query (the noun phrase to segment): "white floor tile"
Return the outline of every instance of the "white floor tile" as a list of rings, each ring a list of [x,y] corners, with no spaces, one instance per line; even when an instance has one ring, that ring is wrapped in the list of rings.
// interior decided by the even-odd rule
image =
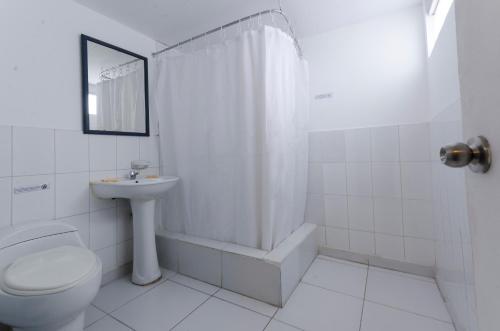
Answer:
[[[362,298],[364,297],[367,272],[367,266],[353,263],[336,261],[332,259],[327,259],[317,258],[313,263],[303,278],[303,282],[322,287],[328,289],[351,295]]]
[[[87,327],[107,315],[102,311],[91,305],[86,309],[85,316],[85,321],[84,326]]]
[[[120,323],[114,319],[108,316],[107,316],[84,330],[89,331],[131,331],[133,330]]]
[[[451,322],[450,317],[435,282],[400,273],[382,269],[369,267],[368,278],[366,293],[366,300],[379,303],[403,310],[435,318],[447,322]]]
[[[232,331],[236,330],[241,331],[258,331],[263,330],[269,321],[269,318],[251,311],[212,297],[177,326],[173,331]]]
[[[130,275],[128,275],[112,282],[101,288],[93,303],[96,307],[108,313],[113,311],[152,288],[159,285],[158,282],[149,286],[139,286],[132,283],[131,284]]]
[[[246,308],[259,313],[267,316],[272,317],[278,308],[269,304],[241,295],[240,294],[223,289],[220,289],[214,296],[221,299]]]
[[[276,320],[272,320],[269,324],[265,330],[266,331],[300,331],[300,329],[298,329],[289,325]]]
[[[209,296],[194,290],[172,282],[167,281],[122,307],[111,315],[113,316],[136,330],[159,331],[169,330],[182,320],[207,299]],[[217,317],[225,316],[223,312]]]
[[[292,295],[285,307],[278,311],[275,318],[279,320],[308,331],[319,331],[335,329],[345,331],[358,331],[360,323],[363,300],[331,291],[307,284],[301,283]]]
[[[178,283],[183,285],[194,289],[205,293],[211,295],[218,291],[219,287],[188,277],[180,274],[177,274],[171,278],[171,280]]]
[[[453,331],[455,330],[452,324],[439,321],[431,318],[427,318],[403,311],[391,308],[374,303],[366,302],[364,308],[361,331],[424,331]]]

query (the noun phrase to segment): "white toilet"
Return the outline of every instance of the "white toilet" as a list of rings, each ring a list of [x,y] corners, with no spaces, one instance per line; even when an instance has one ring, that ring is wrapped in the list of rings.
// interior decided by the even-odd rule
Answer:
[[[85,311],[97,294],[101,283],[102,265],[98,257],[91,251],[86,248],[79,235],[77,229],[72,226],[62,223],[51,222],[34,224],[0,230],[0,323],[10,326],[16,330],[45,331],[83,331]]]

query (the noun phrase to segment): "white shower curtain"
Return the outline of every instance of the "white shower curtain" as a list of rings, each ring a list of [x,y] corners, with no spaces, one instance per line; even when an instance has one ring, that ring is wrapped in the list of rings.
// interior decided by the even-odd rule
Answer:
[[[180,184],[171,193],[164,209],[163,225],[168,230],[267,250],[271,250],[303,223],[306,196],[307,166],[308,76],[307,63],[298,57],[293,40],[281,30],[265,25],[259,29],[243,32],[238,37],[197,51],[181,54],[161,56],[157,61],[156,105],[160,119],[160,137],[164,174],[178,175],[181,179]]]
[[[94,91],[97,97],[97,108],[95,126],[92,130],[118,131],[135,132],[145,132],[145,100],[144,77],[144,69],[140,67],[124,75],[119,75],[111,79],[105,80],[95,85]]]

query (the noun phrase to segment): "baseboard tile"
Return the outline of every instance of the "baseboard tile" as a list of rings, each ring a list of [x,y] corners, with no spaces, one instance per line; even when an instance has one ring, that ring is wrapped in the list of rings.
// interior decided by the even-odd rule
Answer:
[[[319,249],[320,254],[323,255],[348,261],[360,263],[368,265],[397,271],[425,277],[435,278],[435,268],[433,267],[419,265],[407,262],[393,260],[380,257],[361,254],[334,249],[322,246]]]

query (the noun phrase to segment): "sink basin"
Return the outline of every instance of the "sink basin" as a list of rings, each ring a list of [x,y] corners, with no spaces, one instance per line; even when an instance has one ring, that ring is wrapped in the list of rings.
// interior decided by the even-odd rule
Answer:
[[[93,192],[97,197],[105,199],[121,198],[130,200],[133,217],[133,265],[132,282],[138,285],[148,285],[157,281],[162,277],[158,262],[155,240],[155,207],[156,199],[160,198],[166,194],[171,188],[175,186],[179,178],[171,176],[164,177],[129,179],[118,179],[95,181],[90,184]]]
[[[101,198],[115,198],[134,199],[147,200],[158,199],[167,193],[177,182],[179,178],[171,176],[164,176],[166,177],[150,178],[139,178],[134,180],[130,179],[122,179],[115,181],[96,181],[91,183],[94,194]]]

